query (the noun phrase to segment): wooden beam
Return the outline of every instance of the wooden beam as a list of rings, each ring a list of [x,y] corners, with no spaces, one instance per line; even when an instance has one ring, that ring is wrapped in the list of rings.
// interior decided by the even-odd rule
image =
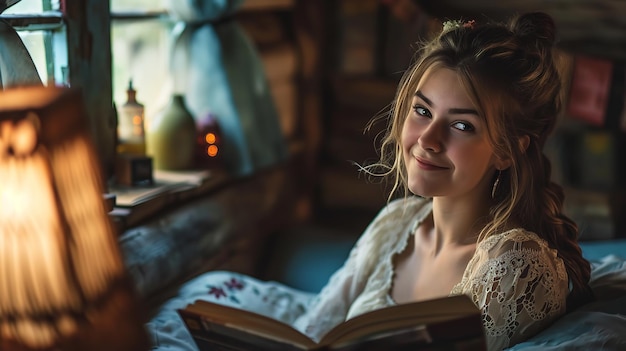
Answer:
[[[82,90],[87,108],[89,128],[101,162],[105,180],[112,176],[115,153],[116,122],[112,96],[112,78],[109,0],[62,0],[61,7],[66,17],[68,48],[69,82],[71,86]]]

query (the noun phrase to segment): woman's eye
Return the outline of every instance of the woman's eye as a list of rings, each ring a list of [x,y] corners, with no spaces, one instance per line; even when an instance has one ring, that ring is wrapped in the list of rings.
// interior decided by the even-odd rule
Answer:
[[[432,116],[429,110],[421,106],[417,105],[413,106],[413,109],[418,115],[428,117],[432,117]]]
[[[465,122],[456,122],[451,126],[461,131],[474,131],[474,127],[470,124]]]

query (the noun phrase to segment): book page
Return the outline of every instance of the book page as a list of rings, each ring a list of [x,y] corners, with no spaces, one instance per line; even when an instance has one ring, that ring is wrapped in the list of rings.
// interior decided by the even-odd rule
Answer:
[[[355,317],[331,329],[321,340],[319,344],[332,344],[365,337],[376,332],[388,331],[395,329],[403,329],[410,326],[414,327],[442,321],[456,319],[471,315],[480,315],[479,311],[472,301],[466,295],[460,295],[391,306],[369,312]]]
[[[270,345],[269,340],[275,340],[275,347],[266,347],[262,349],[317,349],[352,350],[366,344],[371,345],[389,343],[407,345],[427,344],[433,341],[430,336],[451,341],[456,337],[463,339],[475,337],[482,338],[482,326],[480,313],[469,297],[462,295],[430,300],[392,306],[372,311],[353,318],[335,327],[317,344],[308,337],[290,326],[277,320],[247,311],[199,300],[179,312],[195,338],[216,344],[223,343],[227,344]],[[441,334],[441,329],[451,325],[454,330]],[[430,330],[429,326],[435,326],[436,331]]]
[[[153,176],[155,181],[165,183],[182,183],[191,184],[199,186],[205,182],[211,176],[211,172],[208,170],[199,170],[177,171],[162,170],[154,169]]]

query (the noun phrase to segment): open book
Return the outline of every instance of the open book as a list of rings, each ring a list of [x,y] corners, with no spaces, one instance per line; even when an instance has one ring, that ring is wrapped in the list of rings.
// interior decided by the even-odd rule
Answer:
[[[317,343],[291,326],[271,318],[247,311],[200,300],[178,311],[200,350],[306,350],[440,350],[487,350],[479,310],[467,296],[460,295],[387,307],[362,314],[344,322],[333,328]]]

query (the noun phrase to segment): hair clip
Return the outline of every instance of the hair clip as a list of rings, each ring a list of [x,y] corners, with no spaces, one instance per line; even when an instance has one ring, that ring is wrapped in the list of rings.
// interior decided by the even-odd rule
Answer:
[[[462,24],[462,27],[465,28],[474,29],[475,25],[475,20],[469,20]]]
[[[475,20],[466,21],[464,22],[460,20],[448,20],[450,21],[445,21],[443,24],[443,32],[447,32],[458,28],[463,28],[474,29],[476,23]]]

